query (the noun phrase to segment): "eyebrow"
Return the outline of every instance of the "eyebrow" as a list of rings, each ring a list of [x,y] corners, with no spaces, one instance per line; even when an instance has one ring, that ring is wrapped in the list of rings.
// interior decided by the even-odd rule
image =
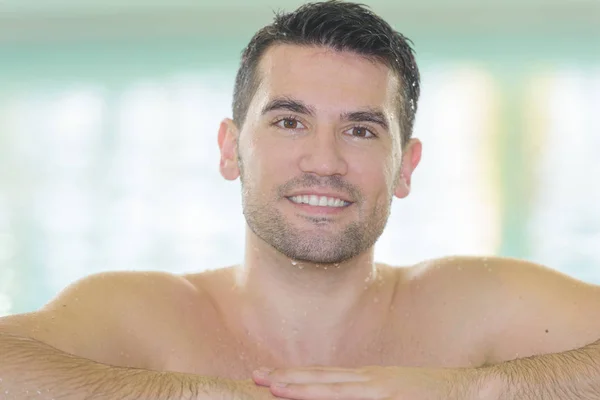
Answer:
[[[314,117],[316,114],[315,108],[304,103],[305,102],[288,97],[279,97],[273,99],[266,104],[261,111],[261,116],[271,111],[278,110],[285,110]],[[384,112],[377,108],[369,108],[360,111],[346,112],[341,114],[341,119],[345,121],[358,122],[369,122],[377,124],[387,131],[389,130],[389,124]]]
[[[374,123],[380,126],[387,131],[389,130],[389,125],[386,117],[384,113],[377,109],[368,109],[364,111],[359,111],[344,113],[342,115],[342,120],[345,120],[353,122],[369,122]]]
[[[261,114],[262,115],[274,110],[287,110],[289,111],[307,115],[314,117],[315,115],[315,111],[314,107],[310,107],[301,101],[297,100],[287,97],[278,97],[268,102],[262,109]]]

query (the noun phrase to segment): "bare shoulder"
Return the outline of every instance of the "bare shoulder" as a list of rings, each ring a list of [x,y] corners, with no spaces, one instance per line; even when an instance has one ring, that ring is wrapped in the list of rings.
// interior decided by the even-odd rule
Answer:
[[[535,355],[560,352],[582,347],[600,339],[600,321],[597,317],[600,313],[600,286],[587,283],[545,266],[519,259],[495,257],[451,257],[426,262],[416,266],[411,271],[413,278],[436,287],[443,295],[452,298],[463,297],[469,300],[470,311],[481,319],[478,325],[486,331],[490,364]]]
[[[446,286],[450,291],[468,289],[476,291],[487,291],[492,290],[492,294],[505,296],[513,294],[504,300],[518,299],[523,296],[532,297],[532,291],[536,293],[548,292],[548,288],[567,290],[580,291],[591,293],[597,291],[600,287],[577,279],[548,267],[525,260],[503,257],[455,256],[424,261],[410,268],[409,276],[413,279],[421,280],[430,284],[437,282]]]
[[[169,321],[176,317],[178,312],[185,312],[185,305],[193,302],[198,290],[184,278],[170,273],[153,271],[144,272],[124,271],[95,273],[69,285],[39,310],[29,313],[9,316],[0,319],[0,332],[22,336],[41,341],[62,351],[92,360],[113,365],[154,369],[160,362],[161,355],[155,345],[166,334]]]

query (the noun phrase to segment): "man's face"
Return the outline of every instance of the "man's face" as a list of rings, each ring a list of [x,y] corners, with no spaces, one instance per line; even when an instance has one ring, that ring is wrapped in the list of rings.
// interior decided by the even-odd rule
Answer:
[[[396,76],[387,66],[348,52],[337,52],[326,48],[289,45],[278,45],[269,49],[261,59],[259,71],[261,83],[252,101],[242,130],[238,134],[238,164],[242,185],[243,212],[250,229],[260,238],[291,259],[316,263],[340,263],[372,247],[382,233],[387,221],[394,192],[400,196],[397,185],[401,180],[401,149],[396,96],[399,86]]]

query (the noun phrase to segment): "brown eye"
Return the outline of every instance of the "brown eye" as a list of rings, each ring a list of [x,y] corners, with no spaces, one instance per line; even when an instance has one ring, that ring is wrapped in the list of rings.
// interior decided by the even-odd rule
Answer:
[[[372,138],[375,136],[370,130],[365,127],[364,127],[356,126],[358,127],[353,127],[351,130],[351,136],[355,137],[368,138],[366,139]]]
[[[277,126],[284,129],[289,129],[293,130],[300,129],[304,128],[304,127],[301,122],[293,118],[283,118],[276,123]]]
[[[298,122],[297,120],[289,119],[284,119],[283,122],[284,128],[291,129],[296,129],[298,124]]]

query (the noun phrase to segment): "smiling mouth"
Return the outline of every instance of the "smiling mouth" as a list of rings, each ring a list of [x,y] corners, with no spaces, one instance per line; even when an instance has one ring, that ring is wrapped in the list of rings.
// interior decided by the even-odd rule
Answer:
[[[339,208],[343,208],[353,203],[338,198],[325,196],[309,195],[299,195],[297,196],[293,196],[287,197],[290,201],[296,204],[304,204],[312,206],[326,207]]]

